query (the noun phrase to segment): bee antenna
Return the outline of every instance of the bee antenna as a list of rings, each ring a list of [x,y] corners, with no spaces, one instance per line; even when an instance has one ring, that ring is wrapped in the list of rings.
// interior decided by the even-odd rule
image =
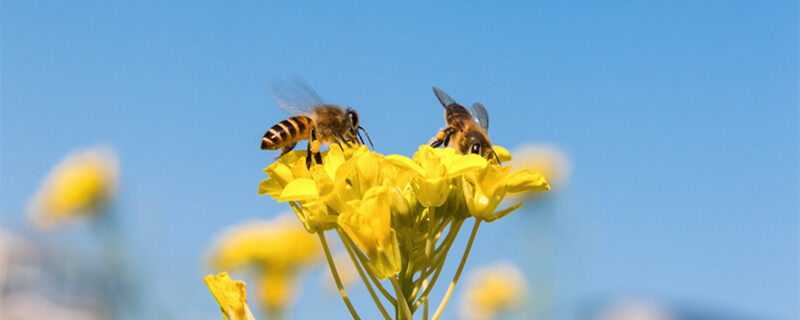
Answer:
[[[497,154],[494,150],[492,150],[492,154],[493,154],[498,163],[499,164],[501,165],[502,164],[500,160],[498,155]]]
[[[357,137],[359,142],[360,142],[361,145],[364,145],[365,143],[362,136],[361,136],[360,132],[356,131],[356,132],[355,136]]]
[[[372,142],[370,137],[367,132],[363,127],[359,126],[358,129],[362,130],[367,138],[370,144],[372,149],[374,150],[374,146]],[[362,140],[363,142],[363,139]]]

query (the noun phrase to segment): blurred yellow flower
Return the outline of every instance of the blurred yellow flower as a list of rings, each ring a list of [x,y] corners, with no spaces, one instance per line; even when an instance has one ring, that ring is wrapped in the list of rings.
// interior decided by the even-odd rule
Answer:
[[[32,200],[30,206],[30,217],[37,226],[44,228],[49,228],[63,222],[84,219],[95,215],[109,204],[116,191],[118,175],[118,164],[116,154],[108,149],[94,148],[69,154],[57,165],[53,168]]]
[[[461,305],[463,318],[470,320],[482,320],[495,319],[498,315],[511,310],[518,306],[524,301],[528,291],[525,278],[520,270],[514,265],[507,263],[499,263],[474,271],[469,277]]]
[[[241,281],[232,281],[226,272],[221,272],[215,276],[211,274],[203,278],[212,294],[220,306],[221,311],[225,320],[255,320],[246,301],[246,296],[245,283]]]
[[[512,163],[512,167],[516,170],[527,169],[539,173],[545,177],[552,188],[557,191],[563,189],[568,183],[570,172],[570,166],[568,158],[562,150],[553,145],[525,145],[514,151],[515,159]],[[538,195],[538,193],[526,193],[519,195],[523,197],[529,197]]]
[[[249,268],[258,276],[259,295],[260,301],[269,313],[279,313],[292,302],[297,292],[295,283],[297,276],[304,268],[320,261],[321,255],[319,244],[287,215],[282,215],[271,221],[257,221],[247,223],[227,229],[216,242],[210,254],[213,267],[219,270],[233,270]]]
[[[284,308],[291,304],[299,288],[296,284],[295,275],[285,272],[264,272],[259,276],[258,285],[260,302],[268,312],[274,315],[282,313]]]

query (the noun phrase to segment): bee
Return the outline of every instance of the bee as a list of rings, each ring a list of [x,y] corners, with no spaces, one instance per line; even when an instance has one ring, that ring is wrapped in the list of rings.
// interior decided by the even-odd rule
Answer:
[[[344,109],[336,105],[323,103],[318,94],[299,78],[292,78],[288,80],[274,80],[270,82],[269,90],[279,107],[293,116],[274,125],[264,134],[261,143],[261,150],[273,150],[282,149],[276,160],[293,149],[297,143],[303,140],[308,140],[306,162],[307,168],[311,166],[313,157],[315,163],[322,164],[322,159],[319,150],[321,145],[332,143],[340,143],[362,145],[364,141],[358,130],[363,131],[372,147],[372,142],[364,128],[359,125],[359,117],[357,112],[349,107]]]
[[[433,90],[437,98],[445,109],[445,118],[447,126],[438,132],[436,136],[431,139],[430,146],[435,147],[443,146],[446,147],[452,142],[456,151],[460,154],[477,154],[489,160],[493,157],[500,163],[500,159],[493,149],[488,135],[489,119],[488,114],[485,108],[481,103],[477,102],[471,106],[469,111],[463,106],[459,104],[440,88],[434,86]]]

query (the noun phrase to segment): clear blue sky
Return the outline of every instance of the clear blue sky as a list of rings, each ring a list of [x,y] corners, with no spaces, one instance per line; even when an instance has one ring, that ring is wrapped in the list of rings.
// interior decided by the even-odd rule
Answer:
[[[410,154],[442,125],[442,112],[429,87],[438,85],[462,102],[482,101],[491,114],[493,142],[512,148],[527,142],[555,143],[565,149],[573,163],[572,181],[553,206],[559,239],[556,256],[562,300],[568,310],[577,310],[591,299],[624,292],[640,292],[670,300],[769,319],[798,319],[798,7],[796,1],[742,2],[714,1],[689,2],[659,1],[588,3],[542,1],[505,5],[472,3],[404,4],[319,3],[304,5],[214,2],[110,1],[97,4],[61,2],[4,1],[2,8],[2,225],[17,229],[26,228],[22,214],[26,202],[50,167],[71,149],[100,143],[115,146],[121,154],[122,179],[120,206],[129,235],[136,243],[139,263],[146,267],[158,292],[152,293],[185,318],[216,319],[218,310],[201,280],[203,253],[219,229],[257,217],[269,217],[288,209],[256,194],[265,167],[276,154],[258,150],[260,135],[283,116],[265,89],[269,77],[293,73],[304,77],[327,101],[356,107],[379,152]],[[476,266],[497,260],[526,261],[521,247],[523,214],[483,227],[472,263]],[[340,301],[323,293],[317,275],[308,278],[302,302],[319,308],[293,308],[294,316],[310,319],[322,314],[346,315]],[[362,291],[355,293],[357,303],[372,311]],[[73,230],[63,230],[56,239],[81,237]]]

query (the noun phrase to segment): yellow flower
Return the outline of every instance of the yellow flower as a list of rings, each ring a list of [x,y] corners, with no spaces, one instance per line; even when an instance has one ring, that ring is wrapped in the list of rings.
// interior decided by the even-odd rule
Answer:
[[[517,209],[521,203],[499,212],[494,212],[507,193],[517,193],[535,190],[539,191],[550,190],[547,181],[539,174],[524,169],[510,174],[510,167],[503,167],[496,165],[488,165],[484,169],[464,174],[463,190],[469,213],[475,217],[490,222],[498,219]]]
[[[466,291],[462,301],[462,313],[464,318],[472,320],[484,320],[496,318],[500,314],[508,311],[520,305],[524,300],[527,293],[526,280],[520,270],[513,265],[505,263],[499,263],[473,272],[468,280]]]
[[[260,275],[258,282],[259,298],[262,305],[266,308],[267,312],[274,315],[282,313],[285,307],[291,304],[296,296],[299,288],[296,284],[297,279],[293,273],[279,272],[266,272]]]
[[[232,281],[226,272],[221,272],[215,276],[211,274],[203,278],[212,294],[220,306],[221,311],[225,320],[255,320],[246,301],[246,296],[245,283],[241,281]]]
[[[104,149],[91,149],[72,153],[64,158],[58,165],[54,167],[33,199],[30,206],[31,217],[35,224],[44,228],[48,228],[62,222],[77,220],[93,216],[107,206],[115,193],[117,182],[117,161],[116,154],[112,151]]]
[[[412,187],[419,202],[426,207],[438,207],[443,205],[449,194],[451,186],[451,179],[455,177],[479,168],[485,167],[489,162],[475,154],[463,155],[457,155],[453,148],[438,149],[423,144],[414,155],[413,160],[397,155],[391,155],[386,157],[387,162],[399,168],[405,169],[407,175],[413,178]]]
[[[292,302],[296,292],[296,284],[297,276],[304,268],[320,261],[321,254],[319,244],[287,215],[283,215],[272,221],[264,221],[252,222],[230,228],[217,242],[211,253],[211,260],[214,267],[221,270],[233,270],[251,267],[258,277],[259,300],[269,314],[279,314]]]
[[[567,184],[570,172],[570,165],[567,157],[557,146],[543,145],[526,145],[519,148],[515,151],[515,156],[516,160],[512,163],[512,167],[517,170],[526,169],[539,173],[545,177],[550,185],[555,190],[562,190]],[[528,197],[537,195],[540,193],[524,193],[519,196]]]
[[[357,168],[355,164],[349,164],[365,154],[372,155],[364,145],[359,148],[347,148],[343,149],[337,145],[333,145],[330,150],[322,152],[323,164],[314,166],[310,169],[306,168],[305,157],[306,151],[298,151],[290,152],[264,170],[271,177],[262,181],[259,186],[259,195],[268,194],[280,202],[298,203],[299,206],[291,206],[308,232],[331,229],[335,226],[336,216],[335,212],[343,210],[347,200],[357,199],[361,197],[343,197],[342,195],[351,193],[352,186],[346,186],[346,177]]]
[[[389,203],[389,195],[387,187],[375,187],[367,191],[363,200],[355,200],[348,202],[349,210],[341,214],[338,219],[338,223],[346,233],[368,255],[372,267],[381,280],[400,272],[400,254],[396,236],[390,221],[391,215]]]
[[[271,221],[255,221],[232,227],[224,232],[211,251],[211,258],[212,264],[216,269],[225,270],[237,269],[253,265],[257,267],[272,270],[280,270],[295,269],[313,264],[320,260],[320,248],[316,240],[303,230],[287,215],[283,214]]]
[[[470,217],[489,222],[499,219],[519,207],[521,203],[500,211],[494,212],[506,195],[534,190],[548,190],[547,182],[540,174],[527,170],[515,171],[474,154],[460,155],[452,148],[437,149],[423,144],[412,158],[399,155],[385,156],[372,152],[364,146],[341,148],[334,144],[330,150],[322,153],[322,164],[306,168],[304,151],[289,153],[264,170],[270,176],[259,184],[259,195],[267,194],[281,202],[288,202],[307,232],[317,233],[326,249],[326,260],[332,264],[324,231],[334,228],[355,262],[372,278],[389,279],[397,294],[410,296],[395,296],[389,301],[397,301],[396,309],[409,319],[432,290],[423,288],[434,283],[463,223]],[[501,162],[511,161],[511,154],[497,145],[494,150]],[[354,311],[342,286],[338,286],[339,291],[350,311]],[[471,247],[480,222],[476,221],[468,242]],[[448,289],[444,305],[453,291]],[[391,295],[381,286],[381,294]],[[370,290],[371,295],[376,299],[374,291]],[[467,259],[465,254],[460,265]],[[331,265],[332,273],[337,268]]]

